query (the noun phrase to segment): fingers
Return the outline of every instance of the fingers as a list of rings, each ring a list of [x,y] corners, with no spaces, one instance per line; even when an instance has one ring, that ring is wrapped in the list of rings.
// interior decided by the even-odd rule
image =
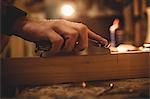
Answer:
[[[63,49],[64,52],[70,52],[75,48],[76,42],[78,38],[79,34],[77,31],[74,30],[70,31],[70,33],[67,33],[70,35],[66,36],[66,40],[65,45]]]
[[[89,29],[88,28],[86,25],[80,23],[76,23],[63,20],[59,21],[56,21],[56,22],[53,28],[52,27],[52,32],[48,33],[48,37],[49,39],[52,43],[52,47],[50,51],[50,52],[56,54],[54,53],[58,53],[61,49],[64,52],[70,52],[74,50],[80,51],[87,48],[88,46],[88,38],[95,40],[99,42],[104,45],[107,45],[108,43],[108,41],[100,36],[96,34]],[[78,42],[78,44],[75,43]],[[63,47],[61,46],[64,45]]]
[[[74,22],[71,22],[69,23],[71,27],[71,26],[73,27],[76,29],[80,32],[81,38],[83,37],[86,37],[87,39],[86,40],[88,41],[88,38],[98,41],[100,43],[104,45],[107,45],[108,44],[108,41],[100,36],[100,35],[98,35],[90,30],[87,26],[81,23],[74,23]],[[82,43],[82,39],[81,39],[81,45],[80,46],[83,47],[84,43],[87,44],[87,42],[84,42]],[[87,36],[86,34],[88,34],[88,37]],[[84,38],[83,39],[84,39]],[[85,40],[84,41],[85,41]],[[83,44],[83,45],[82,45]]]
[[[62,46],[64,42],[64,39],[58,34],[54,31],[52,31],[48,33],[48,38],[52,43],[52,48],[50,49],[50,53],[54,54],[59,52],[60,51]]]
[[[88,30],[87,26],[84,25],[80,23],[78,23],[77,29],[79,33],[79,37],[78,44],[76,47],[76,49],[80,51],[85,49],[88,48],[88,31],[86,30]]]
[[[68,21],[62,20],[61,19],[60,24],[57,25],[54,29],[54,31],[58,33],[59,35],[63,36],[63,37],[65,41],[64,47],[63,47],[62,51],[65,52],[70,52],[75,48],[76,42],[78,39],[79,34],[78,31],[77,31],[73,28],[69,25],[71,24],[68,24]]]
[[[95,34],[95,33],[88,29],[88,34],[89,38],[95,40],[99,42],[103,45],[108,45],[108,41],[100,36],[100,35]]]
[[[66,41],[64,50],[68,51],[72,51],[74,49],[72,48],[76,48],[74,50],[80,51],[87,48],[88,46],[88,33],[87,29],[88,30],[87,26],[83,25],[85,24],[77,23],[69,22],[67,21],[66,25],[65,23],[66,27],[65,29],[64,32],[65,30],[64,34],[69,36],[66,36],[70,38]],[[78,45],[76,45],[76,42],[78,42]]]

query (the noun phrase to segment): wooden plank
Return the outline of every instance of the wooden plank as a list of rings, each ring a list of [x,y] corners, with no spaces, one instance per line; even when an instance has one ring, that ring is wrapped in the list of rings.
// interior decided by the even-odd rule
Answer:
[[[131,78],[136,76],[137,77],[143,77],[147,76],[147,78],[150,71],[149,65],[150,67],[149,60],[149,54],[147,53],[148,54],[144,53],[140,53],[138,54],[135,53],[131,54],[118,54],[118,66],[121,67],[122,70],[117,70],[121,72],[119,73],[120,77],[121,75],[125,75],[127,79],[128,78]],[[123,74],[122,71],[127,72],[127,74]],[[126,68],[123,68],[124,65]]]
[[[104,55],[100,55],[80,56],[63,56],[59,57],[41,58],[18,58],[8,59],[2,60],[3,77],[5,78],[6,83],[8,83],[8,85],[26,85],[30,84],[34,85],[41,84],[60,83],[67,82],[77,82],[81,81],[98,80],[118,79],[127,78],[148,77],[150,64],[149,63],[149,53],[135,53],[133,54],[124,54]]]

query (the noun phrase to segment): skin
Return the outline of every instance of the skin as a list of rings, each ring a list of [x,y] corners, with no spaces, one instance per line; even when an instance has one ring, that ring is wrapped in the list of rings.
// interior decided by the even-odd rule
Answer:
[[[76,23],[61,19],[51,20],[35,21],[27,19],[28,18],[25,17],[18,19],[14,25],[12,30],[14,33],[14,35],[18,36],[26,40],[31,41],[36,43],[41,40],[47,41],[51,41],[52,43],[52,47],[50,50],[50,52],[54,54],[60,52],[60,51],[67,52],[71,52],[75,50],[79,51],[87,48],[88,46],[88,38],[95,40],[101,43],[102,44],[108,44],[107,40],[98,35],[90,30],[87,26],[81,23]],[[75,43],[78,42],[78,44]],[[63,45],[63,49],[62,47]]]

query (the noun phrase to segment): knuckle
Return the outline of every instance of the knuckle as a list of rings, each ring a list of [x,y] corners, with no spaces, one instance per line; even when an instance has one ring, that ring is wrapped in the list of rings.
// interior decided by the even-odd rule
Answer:
[[[87,29],[87,26],[81,23],[80,24],[80,30],[82,31]]]

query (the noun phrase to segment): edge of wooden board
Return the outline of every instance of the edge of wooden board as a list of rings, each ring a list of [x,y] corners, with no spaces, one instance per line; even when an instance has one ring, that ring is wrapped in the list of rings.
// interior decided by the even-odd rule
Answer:
[[[5,82],[9,85],[25,85],[32,84],[30,85],[43,84],[57,83],[74,82],[87,81],[94,80],[98,80],[119,79],[130,78],[145,77],[149,77],[150,70],[149,66],[150,66],[149,58],[150,60],[150,53],[131,53],[129,54],[122,54],[104,55],[100,55],[80,56],[73,56],[61,57],[41,58],[20,58],[8,59],[2,60],[2,72]]]

